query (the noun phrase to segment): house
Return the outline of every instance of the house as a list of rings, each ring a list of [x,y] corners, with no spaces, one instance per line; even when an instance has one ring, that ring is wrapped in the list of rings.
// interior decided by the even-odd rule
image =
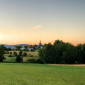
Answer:
[[[25,50],[25,46],[23,46],[22,45],[21,50]]]
[[[16,47],[8,47],[12,50],[16,50]]]
[[[34,45],[33,47],[33,45],[28,45],[27,48],[29,51],[33,50]]]

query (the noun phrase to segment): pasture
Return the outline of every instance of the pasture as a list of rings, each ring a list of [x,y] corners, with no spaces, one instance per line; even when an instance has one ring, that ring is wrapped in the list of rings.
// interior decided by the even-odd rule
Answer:
[[[23,51],[23,53],[26,52],[27,54],[27,56],[23,56],[23,62],[26,62],[31,59],[36,59],[34,60],[38,59],[38,51],[33,52]],[[7,59],[4,61],[11,62],[17,62],[15,61],[16,57],[14,56],[14,52],[18,52],[16,53],[19,54],[19,51],[9,51],[9,54],[4,54],[4,57]],[[10,52],[13,57],[8,57],[10,54]]]
[[[38,51],[33,52],[27,51],[22,51],[23,53],[26,52],[29,57],[30,54],[34,56],[38,56]],[[14,52],[18,52],[16,53],[19,54],[19,51],[14,51],[9,51],[9,55],[10,53],[11,52],[13,56],[13,54]]]
[[[40,64],[36,64],[20,63],[0,63],[0,85],[85,85],[85,67],[64,66],[59,65],[55,66],[57,65],[50,65]]]

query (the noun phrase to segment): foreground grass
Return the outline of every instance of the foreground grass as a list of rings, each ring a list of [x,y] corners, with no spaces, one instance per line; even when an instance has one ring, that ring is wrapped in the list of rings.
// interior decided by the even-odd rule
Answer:
[[[81,67],[65,66],[56,66],[50,65],[34,64],[18,63],[0,63],[0,85],[85,85],[85,67]]]

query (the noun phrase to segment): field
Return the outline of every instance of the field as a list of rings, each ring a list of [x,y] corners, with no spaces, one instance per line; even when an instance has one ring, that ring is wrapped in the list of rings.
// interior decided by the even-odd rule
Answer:
[[[30,59],[36,59],[34,60],[38,59],[38,51],[33,52],[23,51],[23,53],[26,52],[27,54],[27,56],[23,56],[23,62],[26,62]],[[9,54],[4,54],[4,55],[6,59],[5,61],[10,62],[17,62],[15,61],[16,57],[14,56],[14,52],[18,52],[16,53],[19,54],[19,51],[14,51],[9,51]],[[14,57],[8,57],[10,54],[10,52],[13,53],[11,55]]]
[[[0,85],[85,85],[85,67],[64,66],[58,65],[57,66],[55,65],[35,64],[18,63],[0,63]]]
[[[28,55],[31,54],[34,56],[38,56],[38,51],[33,52],[25,51],[23,51],[23,53],[26,52]],[[13,55],[14,52],[18,52],[16,53],[19,54],[19,51],[8,51],[10,52],[8,53],[12,52]]]

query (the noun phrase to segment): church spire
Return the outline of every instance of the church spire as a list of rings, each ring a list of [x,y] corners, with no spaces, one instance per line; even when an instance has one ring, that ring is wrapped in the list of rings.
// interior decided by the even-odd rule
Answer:
[[[41,44],[41,39],[40,42]]]
[[[42,47],[41,40],[40,41],[40,42],[38,46]]]

